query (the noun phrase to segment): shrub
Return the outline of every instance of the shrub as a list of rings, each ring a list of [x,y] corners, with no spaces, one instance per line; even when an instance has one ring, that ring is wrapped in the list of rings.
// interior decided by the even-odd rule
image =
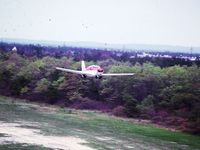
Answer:
[[[97,101],[91,100],[88,98],[81,98],[74,100],[71,105],[70,107],[77,109],[82,109],[97,110],[105,110],[103,111],[111,109],[111,106],[104,102]]]
[[[139,109],[136,107],[137,103],[137,100],[132,97],[131,95],[127,94],[126,93],[123,97],[124,102],[125,100],[125,106],[124,104],[125,110],[125,112],[128,117],[138,117],[139,113]]]
[[[150,119],[154,114],[155,116],[155,111],[153,101],[154,101],[154,97],[152,95],[148,95],[141,103],[140,105],[137,105],[137,107],[139,110],[141,114],[140,117],[147,119]]]
[[[112,114],[116,116],[121,116],[122,117],[126,116],[125,112],[125,108],[122,106],[118,106],[116,107],[112,110]]]

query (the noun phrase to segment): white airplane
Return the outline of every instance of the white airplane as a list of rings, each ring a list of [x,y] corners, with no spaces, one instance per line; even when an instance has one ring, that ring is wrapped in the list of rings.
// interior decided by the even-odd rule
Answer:
[[[57,67],[55,68],[58,70],[64,71],[72,73],[79,74],[84,78],[89,77],[95,77],[96,79],[100,79],[104,76],[131,76],[135,74],[133,73],[105,73],[107,74],[103,73],[105,71],[99,66],[95,65],[91,65],[87,67],[85,67],[85,62],[83,61],[81,61],[81,71],[77,70],[68,69]]]

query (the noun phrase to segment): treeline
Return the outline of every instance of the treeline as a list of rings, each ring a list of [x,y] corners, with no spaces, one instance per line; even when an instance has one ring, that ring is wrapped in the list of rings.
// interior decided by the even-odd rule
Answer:
[[[154,122],[163,125],[176,127],[181,130],[198,134],[200,133],[200,68],[195,64],[188,66],[184,66],[176,65],[168,67],[161,67],[148,62],[142,64],[137,62],[135,63],[128,61],[118,61],[111,58],[94,62],[92,61],[87,61],[86,65],[94,64],[95,63],[103,67],[106,72],[132,72],[136,74],[131,77],[108,77],[101,80],[90,78],[83,79],[77,75],[62,72],[55,70],[55,66],[76,69],[80,69],[80,62],[74,61],[74,57],[61,57],[57,58],[48,56],[40,58],[35,56],[31,57],[20,55],[16,52],[9,52],[1,51],[0,56],[0,94],[10,96],[14,96],[31,100],[36,101],[60,105],[64,107],[70,107],[80,109],[95,109],[111,113],[118,116],[131,117],[145,119],[150,119]]]
[[[142,64],[148,61],[155,65],[162,67],[167,67],[175,65],[179,65],[181,66],[185,65],[190,66],[194,63],[198,66],[200,66],[200,55],[198,54],[176,53],[178,52],[148,52],[149,54],[158,55],[168,55],[172,57],[173,58],[154,57],[152,58],[147,56],[142,58],[136,56],[140,54],[144,53],[141,51],[130,51],[124,50],[106,49],[84,48],[76,47],[58,46],[56,47],[50,46],[32,45],[33,44],[26,45],[14,43],[6,43],[0,42],[0,51],[4,51],[8,52],[12,51],[13,48],[16,47],[17,53],[25,57],[31,58],[32,57],[42,58],[47,56],[51,56],[57,58],[65,57],[69,58],[73,58],[74,61],[78,61],[82,60],[89,61],[98,61],[108,59],[112,59],[125,62],[128,61],[133,65],[137,62],[141,63]],[[196,61],[192,61],[188,59],[176,58],[181,56],[190,57],[196,57]]]

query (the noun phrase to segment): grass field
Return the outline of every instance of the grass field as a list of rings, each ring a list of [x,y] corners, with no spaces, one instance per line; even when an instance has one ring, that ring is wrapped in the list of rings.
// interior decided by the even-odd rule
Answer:
[[[79,145],[82,150],[88,149],[109,150],[126,150],[135,149],[139,150],[160,149],[181,149],[185,150],[192,149],[200,149],[200,137],[180,132],[174,132],[152,126],[153,125],[142,125],[131,123],[127,121],[101,113],[90,111],[85,111],[75,110],[50,106],[42,106],[38,104],[15,101],[13,99],[5,97],[0,97],[0,150],[5,149],[25,149],[29,150],[34,149],[76,149]],[[44,141],[49,139],[49,142]],[[39,140],[34,140],[38,138]]]

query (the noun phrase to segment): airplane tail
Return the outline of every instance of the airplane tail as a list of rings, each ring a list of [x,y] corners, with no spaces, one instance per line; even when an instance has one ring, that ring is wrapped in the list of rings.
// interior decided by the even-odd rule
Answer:
[[[85,69],[85,62],[83,61],[81,61],[81,68],[83,72]]]

